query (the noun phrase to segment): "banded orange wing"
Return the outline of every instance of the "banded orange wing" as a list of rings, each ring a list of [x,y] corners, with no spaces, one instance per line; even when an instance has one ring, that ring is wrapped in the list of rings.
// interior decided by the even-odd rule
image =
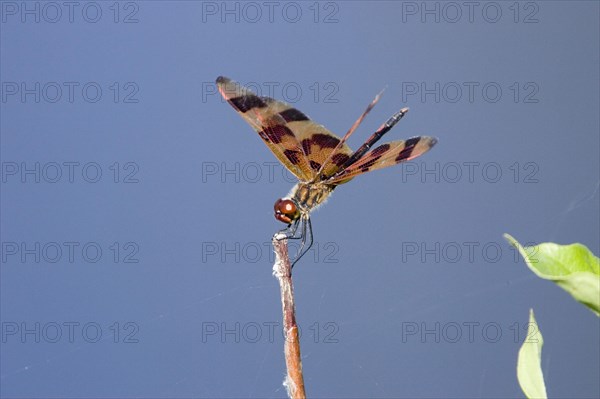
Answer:
[[[216,82],[218,88],[222,95],[255,130],[282,164],[302,181],[312,181],[317,178],[317,174],[326,159],[332,158],[332,163],[328,164],[323,174],[330,176],[337,172],[342,164],[348,160],[352,151],[346,144],[342,145],[332,157],[330,155],[340,142],[340,138],[335,135],[324,127],[310,120],[305,114],[286,103],[267,97],[260,97],[250,90],[227,78],[220,76]]]
[[[341,184],[360,174],[387,167],[411,160],[423,154],[431,149],[437,142],[436,138],[425,136],[411,137],[405,141],[403,140],[390,142],[379,146],[365,154],[353,163],[349,165],[330,178],[324,181],[328,184]]]

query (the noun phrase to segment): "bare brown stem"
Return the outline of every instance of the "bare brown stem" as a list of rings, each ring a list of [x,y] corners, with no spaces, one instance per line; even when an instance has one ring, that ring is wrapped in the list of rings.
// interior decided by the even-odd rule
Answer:
[[[285,338],[284,351],[287,370],[287,374],[284,383],[290,398],[295,399],[302,399],[306,398],[304,383],[303,379],[299,337],[295,314],[295,309],[291,271],[291,266],[288,253],[287,239],[279,237],[276,234],[273,238],[273,245],[276,256],[273,268],[273,274],[278,279],[280,286],[283,316],[283,326],[285,333]]]

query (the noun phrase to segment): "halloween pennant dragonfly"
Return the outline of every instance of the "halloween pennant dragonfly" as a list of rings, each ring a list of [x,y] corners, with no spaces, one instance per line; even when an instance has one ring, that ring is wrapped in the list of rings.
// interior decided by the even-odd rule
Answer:
[[[361,174],[411,160],[425,153],[437,143],[437,138],[424,136],[412,137],[406,140],[393,141],[371,149],[373,145],[408,113],[408,108],[402,108],[377,129],[358,150],[352,151],[346,141],[382,96],[380,92],[341,139],[323,126],[310,120],[305,114],[286,103],[267,97],[259,97],[250,90],[223,76],[216,79],[217,87],[224,98],[257,133],[282,164],[299,179],[298,183],[285,198],[278,199],[274,205],[275,219],[287,224],[287,228],[281,231],[283,238],[302,239],[300,248],[292,266],[309,250],[313,240],[310,212],[326,201],[336,187]],[[310,238],[309,246],[305,249],[307,234]],[[295,235],[301,225],[299,236]]]

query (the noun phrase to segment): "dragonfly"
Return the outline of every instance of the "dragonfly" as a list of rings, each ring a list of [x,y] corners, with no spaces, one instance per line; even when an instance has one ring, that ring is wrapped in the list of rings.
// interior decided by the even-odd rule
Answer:
[[[345,143],[379,100],[383,92],[378,94],[341,139],[323,126],[313,121],[302,112],[288,104],[269,97],[259,96],[249,89],[228,78],[221,76],[216,79],[217,88],[223,97],[256,132],[281,163],[299,180],[287,196],[277,200],[274,205],[274,216],[279,221],[284,223],[288,226],[279,232],[281,239],[301,239],[298,252],[292,264],[294,266],[313,244],[313,235],[310,213],[324,203],[338,186],[345,183],[362,174],[411,160],[429,151],[437,142],[437,137],[417,136],[404,140],[392,141],[373,148],[374,144],[386,133],[394,127],[408,112],[408,108],[403,108],[394,114],[373,133],[355,152]]]

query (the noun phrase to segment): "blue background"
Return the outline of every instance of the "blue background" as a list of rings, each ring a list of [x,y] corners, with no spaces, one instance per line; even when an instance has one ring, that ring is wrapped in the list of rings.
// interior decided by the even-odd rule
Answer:
[[[302,352],[307,394],[314,397],[522,397],[515,371],[518,349],[525,336],[529,309],[533,307],[545,341],[541,363],[551,397],[600,397],[599,319],[555,285],[535,277],[503,239],[505,231],[524,243],[580,242],[599,254],[599,2],[477,2],[471,13],[462,3],[366,1],[273,3],[273,13],[262,3],[155,1],[77,3],[71,11],[61,3],[1,1],[1,256],[1,393],[3,397],[285,397],[279,287],[272,275],[271,235],[283,226],[272,217],[272,204],[295,184],[254,132],[215,91],[214,79],[221,74],[292,104],[341,136],[382,88],[387,87],[383,98],[349,142],[354,149],[397,109],[408,105],[412,110],[386,137],[389,141],[421,134],[439,137],[436,148],[410,165],[373,172],[339,188],[326,205],[312,215],[316,246],[294,269],[298,322],[302,330]]]

